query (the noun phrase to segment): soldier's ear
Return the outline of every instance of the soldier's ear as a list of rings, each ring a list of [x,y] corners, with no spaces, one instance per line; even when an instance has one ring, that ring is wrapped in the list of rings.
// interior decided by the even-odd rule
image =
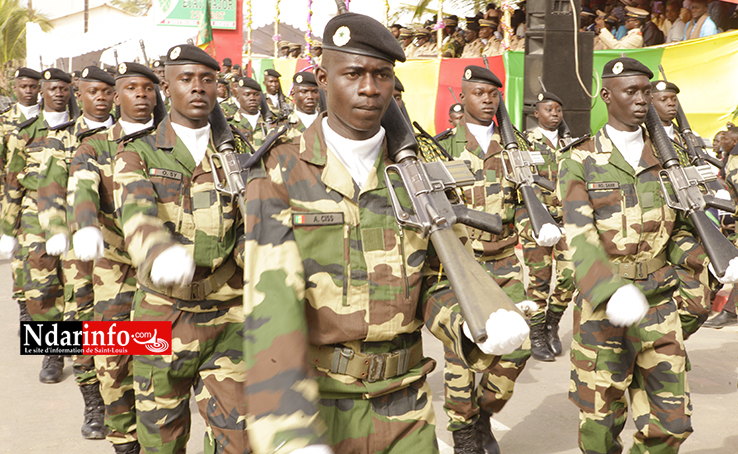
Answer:
[[[121,103],[120,102],[119,94],[116,89],[116,91],[114,93],[114,100],[113,98],[114,103],[116,106],[120,106]]]
[[[605,104],[610,104],[611,98],[611,93],[609,89],[604,87],[601,90],[600,95]]]
[[[464,102],[465,96],[463,90],[459,95],[459,101],[461,104],[465,104]]]
[[[327,92],[327,73],[325,69],[321,66],[317,66],[314,71],[315,78],[319,88]]]
[[[161,80],[161,90],[164,96],[164,97],[169,98],[171,97],[169,91],[169,84],[167,80],[165,78],[162,82]]]

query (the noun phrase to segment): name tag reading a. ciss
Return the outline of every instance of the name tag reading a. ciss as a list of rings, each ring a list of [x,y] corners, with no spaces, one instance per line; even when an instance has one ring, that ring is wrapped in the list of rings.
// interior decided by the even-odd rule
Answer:
[[[344,214],[339,212],[337,213],[307,213],[293,214],[292,218],[294,226],[313,226],[336,225],[344,224]]]
[[[608,190],[619,189],[619,182],[597,182],[593,183],[587,183],[587,190]]]
[[[182,174],[181,172],[165,169],[152,168],[148,170],[150,176],[162,177],[177,180],[182,180]]]

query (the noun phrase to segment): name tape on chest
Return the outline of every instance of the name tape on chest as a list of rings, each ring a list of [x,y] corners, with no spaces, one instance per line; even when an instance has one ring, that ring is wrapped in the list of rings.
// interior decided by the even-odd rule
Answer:
[[[587,183],[587,190],[608,190],[619,189],[620,185],[620,182],[597,182],[595,183]]]
[[[344,224],[344,214],[339,212],[340,213],[315,213],[293,214],[293,226],[313,226],[336,225]]]
[[[177,180],[182,180],[182,173],[180,172],[164,169],[151,168],[149,171],[150,176],[162,177]]]

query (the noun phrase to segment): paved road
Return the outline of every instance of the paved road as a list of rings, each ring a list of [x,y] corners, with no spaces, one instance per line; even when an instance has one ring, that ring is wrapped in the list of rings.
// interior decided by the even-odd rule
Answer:
[[[0,375],[0,388],[4,391],[0,400],[0,453],[100,454],[114,452],[107,442],[85,440],[78,434],[82,419],[83,402],[72,375],[71,362],[67,361],[62,382],[54,385],[42,384],[37,379],[42,357],[19,355],[19,341],[17,335],[17,304],[11,300],[10,268],[7,262],[0,262],[0,345],[7,346],[0,351],[0,363],[5,365]],[[491,421],[504,454],[577,454],[577,410],[567,399],[569,380],[569,363],[565,356],[552,363],[542,363],[531,359],[518,381],[515,394],[509,405]],[[682,453],[718,454],[738,454],[738,392],[736,388],[738,349],[738,326],[719,330],[703,329],[687,342],[687,346],[693,367],[689,377],[694,407],[693,424],[695,432],[683,446]],[[427,336],[426,353],[440,361],[430,378],[431,386],[435,391],[434,404],[438,418],[437,431],[442,454],[451,454],[451,436],[445,429],[447,419],[443,413],[442,352],[441,343]],[[188,453],[202,454],[204,424],[193,405],[192,437],[188,445]],[[565,346],[571,341],[571,316],[566,316],[563,321],[562,332]],[[625,446],[630,447],[633,424],[629,422],[623,435]]]

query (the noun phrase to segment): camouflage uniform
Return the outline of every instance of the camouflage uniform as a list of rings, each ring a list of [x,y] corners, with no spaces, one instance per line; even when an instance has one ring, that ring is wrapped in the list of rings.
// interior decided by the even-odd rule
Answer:
[[[647,137],[638,168],[635,172],[615,147],[603,129],[593,138],[576,148],[560,165],[559,186],[562,195],[566,234],[575,269],[574,279],[580,292],[575,298],[574,331],[571,353],[572,369],[569,398],[580,408],[579,445],[584,453],[620,453],[622,446],[619,435],[625,423],[627,409],[626,390],[630,394],[636,429],[632,452],[677,452],[680,445],[692,431],[690,420],[691,411],[686,374],[687,363],[682,331],[696,324],[691,320],[706,315],[708,301],[705,297],[711,279],[707,270],[707,258],[684,217],[667,206],[661,192],[658,173],[662,169]],[[645,317],[632,327],[617,327],[609,323],[605,311],[607,302],[615,291],[628,283],[633,283],[644,293],[650,307]]]
[[[298,139],[301,135],[306,129],[305,125],[302,122],[296,111],[293,111],[288,118],[287,121],[290,127],[283,136],[287,141]]]
[[[109,129],[84,138],[71,160],[69,184],[70,229],[75,232],[82,228],[92,226],[100,228],[104,242],[104,256],[95,261],[92,273],[94,296],[94,319],[100,321],[126,321],[131,319],[132,300],[136,289],[135,269],[129,255],[125,250],[122,228],[116,215],[114,206],[113,161],[119,142],[125,141],[122,127],[117,123]],[[94,359],[102,397],[105,403],[105,423],[110,431],[106,438],[116,445],[135,441],[136,425],[135,398],[133,387],[133,361],[130,355],[120,356],[96,355]],[[145,134],[145,130],[133,136]]]
[[[526,221],[527,213],[522,202],[518,197],[514,185],[503,177],[500,138],[498,131],[493,135],[488,150],[483,150],[466,126],[466,119],[462,117],[453,135],[440,142],[452,157],[470,162],[476,181],[473,187],[465,190],[466,204],[471,208],[500,215],[503,223],[503,234],[495,235],[469,228],[472,247],[479,261],[515,304],[526,299],[523,278],[523,269],[515,253],[515,247],[518,243],[517,227]],[[480,409],[489,414],[499,412],[512,396],[516,378],[521,373],[530,354],[530,343],[527,339],[522,347],[510,354],[502,356],[498,363],[483,373],[479,386],[475,386],[475,373],[462,366],[450,350],[445,352],[446,365],[444,369],[445,391],[445,409],[450,419],[448,429],[452,431],[459,430],[476,422]]]
[[[296,142],[278,146],[265,158],[264,168],[253,169],[248,186],[248,215],[245,278],[246,335],[244,349],[247,361],[247,393],[251,439],[255,452],[288,452],[306,445],[327,442],[337,452],[369,453],[395,451],[438,453],[430,389],[424,377],[435,368],[435,361],[422,355],[420,329],[424,324],[471,368],[484,369],[494,360],[461,338],[461,320],[453,293],[444,284],[430,285],[438,275],[438,263],[431,245],[418,232],[398,227],[385,185],[384,170],[390,163],[385,143],[361,191],[335,155],[327,149],[323,136],[323,112]],[[404,191],[397,191],[403,206],[410,206]],[[386,369],[372,368],[385,360]]]
[[[528,222],[521,236],[525,264],[529,269],[529,283],[527,291],[527,297],[538,304],[538,310],[531,314],[531,325],[544,323],[546,308],[557,314],[562,314],[566,309],[574,293],[573,270],[567,257],[568,250],[564,236],[554,247],[547,247],[539,246],[532,237],[532,230]],[[556,184],[558,177],[558,164],[561,158],[556,146],[541,132],[540,126],[526,133],[526,139],[543,157],[545,164],[538,166],[537,170],[540,176],[549,180]],[[563,214],[560,202],[555,192],[539,187],[543,203],[548,209],[556,224],[563,225]],[[552,257],[556,259],[556,285],[551,293],[550,285],[553,269],[553,262]]]
[[[259,148],[263,142],[264,139],[269,132],[267,124],[262,116],[260,115],[257,121],[257,127],[253,128],[251,124],[246,117],[242,115],[240,111],[237,111],[232,117],[228,119],[229,124],[235,127],[238,131],[242,133],[255,149]]]
[[[155,133],[130,142],[116,154],[114,163],[115,201],[125,239],[125,246],[137,271],[137,289],[133,303],[133,320],[172,322],[172,355],[136,355],[133,360],[134,386],[136,401],[138,440],[145,452],[170,453],[183,452],[189,436],[190,419],[189,402],[192,387],[201,413],[208,426],[206,444],[217,452],[247,453],[246,416],[243,388],[245,369],[242,352],[243,335],[242,272],[237,262],[242,256],[243,221],[234,198],[216,192],[209,159],[214,152],[212,140],[202,161],[196,165],[189,151],[175,133],[168,117],[158,127]],[[174,245],[183,245],[194,259],[196,267],[193,284],[174,288],[160,288],[151,282],[150,271],[154,260],[164,251]]]
[[[234,115],[239,109],[238,105],[235,102],[233,97],[228,97],[223,101],[219,103],[222,110],[223,110],[225,117],[230,117]]]
[[[451,58],[460,58],[464,50],[464,38],[458,31],[454,31],[454,33],[444,39],[442,46],[442,54],[450,53]]]

